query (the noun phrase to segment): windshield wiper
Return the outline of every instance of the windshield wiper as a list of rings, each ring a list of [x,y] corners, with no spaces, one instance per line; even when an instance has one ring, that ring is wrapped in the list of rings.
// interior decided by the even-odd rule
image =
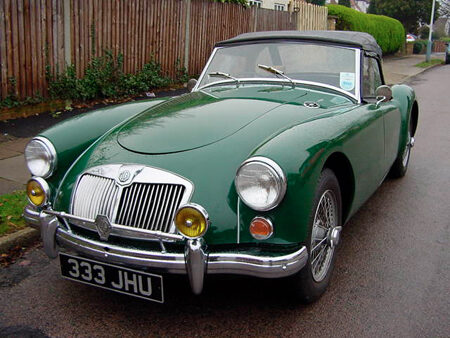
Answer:
[[[240,83],[238,78],[236,78],[232,76],[229,74],[222,72],[216,71],[218,72],[209,73],[208,75],[212,77],[222,77],[234,80],[235,82],[236,80],[236,88],[238,88]]]
[[[258,67],[271,73],[282,76],[283,77],[292,83],[292,88],[295,88],[295,84],[293,80],[291,78],[284,74],[284,72],[273,67],[265,65],[259,64],[258,63]]]

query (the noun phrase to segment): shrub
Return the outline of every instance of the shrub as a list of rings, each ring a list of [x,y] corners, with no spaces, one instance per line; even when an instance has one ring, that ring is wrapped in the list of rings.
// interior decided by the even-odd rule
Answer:
[[[106,51],[103,56],[93,58],[86,69],[84,77],[77,79],[75,65],[67,66],[63,73],[52,74],[47,68],[47,76],[49,83],[49,92],[52,98],[65,99],[86,100],[104,98],[119,97],[127,95],[136,95],[145,92],[152,88],[164,87],[170,85],[173,81],[169,78],[164,76],[160,64],[153,60],[145,64],[141,70],[135,74],[127,74],[123,73],[123,57],[120,53],[116,58],[110,51]]]
[[[413,49],[413,53],[416,54],[422,54],[426,52],[427,46],[428,41],[426,40],[416,40],[414,43]]]
[[[327,5],[329,15],[337,16],[336,29],[341,30],[366,32],[372,35],[380,46],[384,54],[392,54],[398,51],[405,43],[405,32],[402,24],[398,20],[385,16],[370,14],[365,14],[344,6],[336,5]]]

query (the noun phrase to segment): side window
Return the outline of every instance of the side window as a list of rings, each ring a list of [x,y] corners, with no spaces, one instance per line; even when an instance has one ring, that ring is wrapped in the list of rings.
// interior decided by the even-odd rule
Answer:
[[[375,97],[375,92],[378,87],[382,84],[380,72],[378,63],[376,59],[371,57],[364,56],[363,75],[363,97]]]

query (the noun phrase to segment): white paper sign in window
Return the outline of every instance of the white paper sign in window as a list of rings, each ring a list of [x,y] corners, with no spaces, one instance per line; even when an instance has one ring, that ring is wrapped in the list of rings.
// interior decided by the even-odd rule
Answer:
[[[340,87],[345,90],[348,91],[350,91],[354,89],[355,85],[355,73],[341,72],[340,73]]]

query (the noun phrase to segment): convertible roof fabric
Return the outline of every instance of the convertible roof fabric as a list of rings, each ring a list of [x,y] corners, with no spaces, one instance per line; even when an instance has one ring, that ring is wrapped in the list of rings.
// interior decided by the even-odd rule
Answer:
[[[381,58],[382,54],[382,50],[372,35],[363,32],[343,31],[268,31],[264,32],[255,32],[242,34],[228,40],[222,41],[217,43],[216,46],[222,46],[235,43],[244,42],[248,42],[260,40],[270,40],[274,39],[279,40],[297,40],[316,41],[329,42],[333,43],[359,47],[366,51],[376,53]]]

